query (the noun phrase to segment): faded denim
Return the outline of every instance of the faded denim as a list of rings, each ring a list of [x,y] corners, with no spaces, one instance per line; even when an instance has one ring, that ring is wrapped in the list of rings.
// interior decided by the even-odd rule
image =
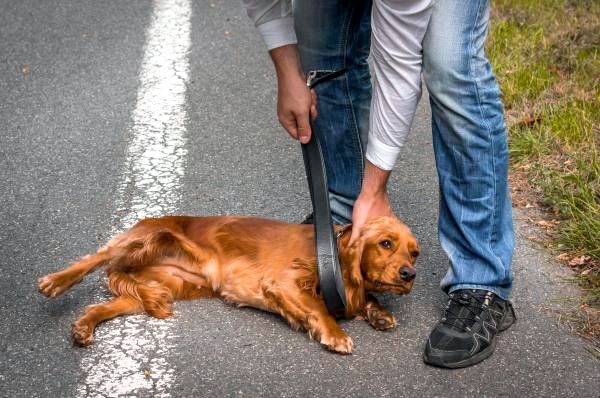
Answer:
[[[371,82],[367,59],[369,55],[371,30],[370,26],[371,12],[371,1],[335,1],[325,0],[313,1],[301,0],[294,2],[294,13],[295,27],[302,64],[305,72],[314,71],[325,73],[345,68],[347,72],[336,78],[318,85],[315,89],[318,100],[318,117],[313,123],[314,132],[318,135],[323,149],[329,188],[332,217],[335,223],[344,224],[351,222],[353,205],[360,192],[364,165],[364,153],[366,149],[371,91]]]
[[[436,0],[423,45],[424,78],[429,92],[432,111],[432,131],[440,193],[440,210],[438,224],[438,234],[441,246],[449,258],[450,268],[440,284],[447,293],[462,288],[485,289],[494,292],[505,300],[511,292],[513,278],[511,270],[514,241],[511,206],[507,180],[508,153],[506,132],[499,88],[484,50],[489,18],[489,0]],[[294,5],[295,26],[304,69],[326,72],[346,67],[348,73],[317,87],[319,116],[313,125],[323,144],[334,222],[343,223],[351,221],[352,206],[360,191],[366,144],[371,87],[368,64],[371,1],[297,0]]]
[[[438,233],[440,244],[449,258],[450,268],[441,282],[442,289],[449,292],[466,288],[486,289],[506,300],[510,294],[513,278],[511,267],[514,244],[512,213],[507,178],[508,154],[506,130],[498,85],[484,50],[484,43],[487,36],[490,0],[437,0],[434,5],[431,21],[423,43],[424,78],[428,88],[432,112],[432,124],[433,142],[440,188],[440,212],[438,222]]]

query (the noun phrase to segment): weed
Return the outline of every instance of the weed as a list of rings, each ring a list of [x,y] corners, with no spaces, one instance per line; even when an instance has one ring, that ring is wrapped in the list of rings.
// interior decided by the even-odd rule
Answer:
[[[577,267],[578,275],[572,280],[582,288],[580,311],[565,318],[577,320],[578,332],[592,338],[597,347],[593,349],[596,356],[600,351],[600,77],[600,2],[592,0],[546,0],[542,2],[531,0],[498,0],[493,3],[491,27],[487,50],[500,84],[509,123],[509,147],[512,170],[526,170],[531,186],[540,190],[539,202],[555,217],[561,218],[553,246],[573,257],[580,256],[584,261]]]

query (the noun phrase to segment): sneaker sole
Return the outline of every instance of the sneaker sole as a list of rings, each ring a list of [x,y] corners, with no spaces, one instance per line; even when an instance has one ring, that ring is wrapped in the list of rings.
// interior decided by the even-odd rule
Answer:
[[[449,363],[445,362],[442,358],[435,356],[428,356],[425,351],[422,358],[425,363],[436,367],[454,369],[468,367],[476,364],[486,359],[492,355],[495,349],[497,339],[493,339],[491,343],[487,348],[468,358],[462,361],[453,363]]]

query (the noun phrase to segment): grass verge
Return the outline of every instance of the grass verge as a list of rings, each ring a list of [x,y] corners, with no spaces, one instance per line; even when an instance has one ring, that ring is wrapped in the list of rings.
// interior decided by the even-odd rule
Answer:
[[[545,245],[557,251],[557,258],[573,268],[575,275],[573,279],[583,290],[578,310],[562,317],[573,327],[575,332],[591,339],[595,344],[594,355],[600,359],[600,74],[600,2],[593,0],[495,0],[492,4],[490,31],[487,52],[493,65],[502,91],[508,125],[512,183],[521,197],[512,200],[525,207],[538,207],[544,211],[546,220],[537,221],[545,230]]]

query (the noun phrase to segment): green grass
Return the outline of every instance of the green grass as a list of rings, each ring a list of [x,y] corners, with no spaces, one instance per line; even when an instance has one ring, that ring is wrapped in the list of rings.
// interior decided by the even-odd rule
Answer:
[[[541,121],[540,127],[547,130],[554,137],[557,142],[574,147],[580,144],[593,143],[592,131],[594,119],[594,113],[600,111],[597,105],[578,99],[566,99],[554,105],[549,105],[545,110],[541,112]]]
[[[576,170],[572,173],[559,172],[552,170],[544,170],[549,174],[544,185],[544,199],[547,204],[557,207],[564,220],[561,225],[558,237],[559,248],[568,250],[578,255],[587,255],[596,260],[600,259],[600,208],[597,201],[599,189],[598,184],[600,180],[600,171],[597,159],[578,160]]]
[[[584,305],[597,309],[597,318],[585,323],[585,333],[600,338],[600,2],[593,0],[495,0],[493,6],[487,52],[494,67],[501,89],[510,129],[509,146],[512,167],[527,170],[531,186],[542,188],[539,202],[561,220],[553,247],[576,256],[588,256],[590,260],[586,266],[581,268],[577,281],[584,291],[581,301]]]
[[[535,99],[541,92],[549,87],[556,78],[550,68],[550,64],[543,54],[548,45],[544,39],[544,30],[540,27],[532,26],[509,20],[500,20],[492,25],[492,32],[490,36],[494,38],[494,45],[488,48],[488,56],[493,59],[498,79],[502,82],[503,98],[506,106],[511,107],[525,100]],[[538,56],[532,57],[533,53]]]

